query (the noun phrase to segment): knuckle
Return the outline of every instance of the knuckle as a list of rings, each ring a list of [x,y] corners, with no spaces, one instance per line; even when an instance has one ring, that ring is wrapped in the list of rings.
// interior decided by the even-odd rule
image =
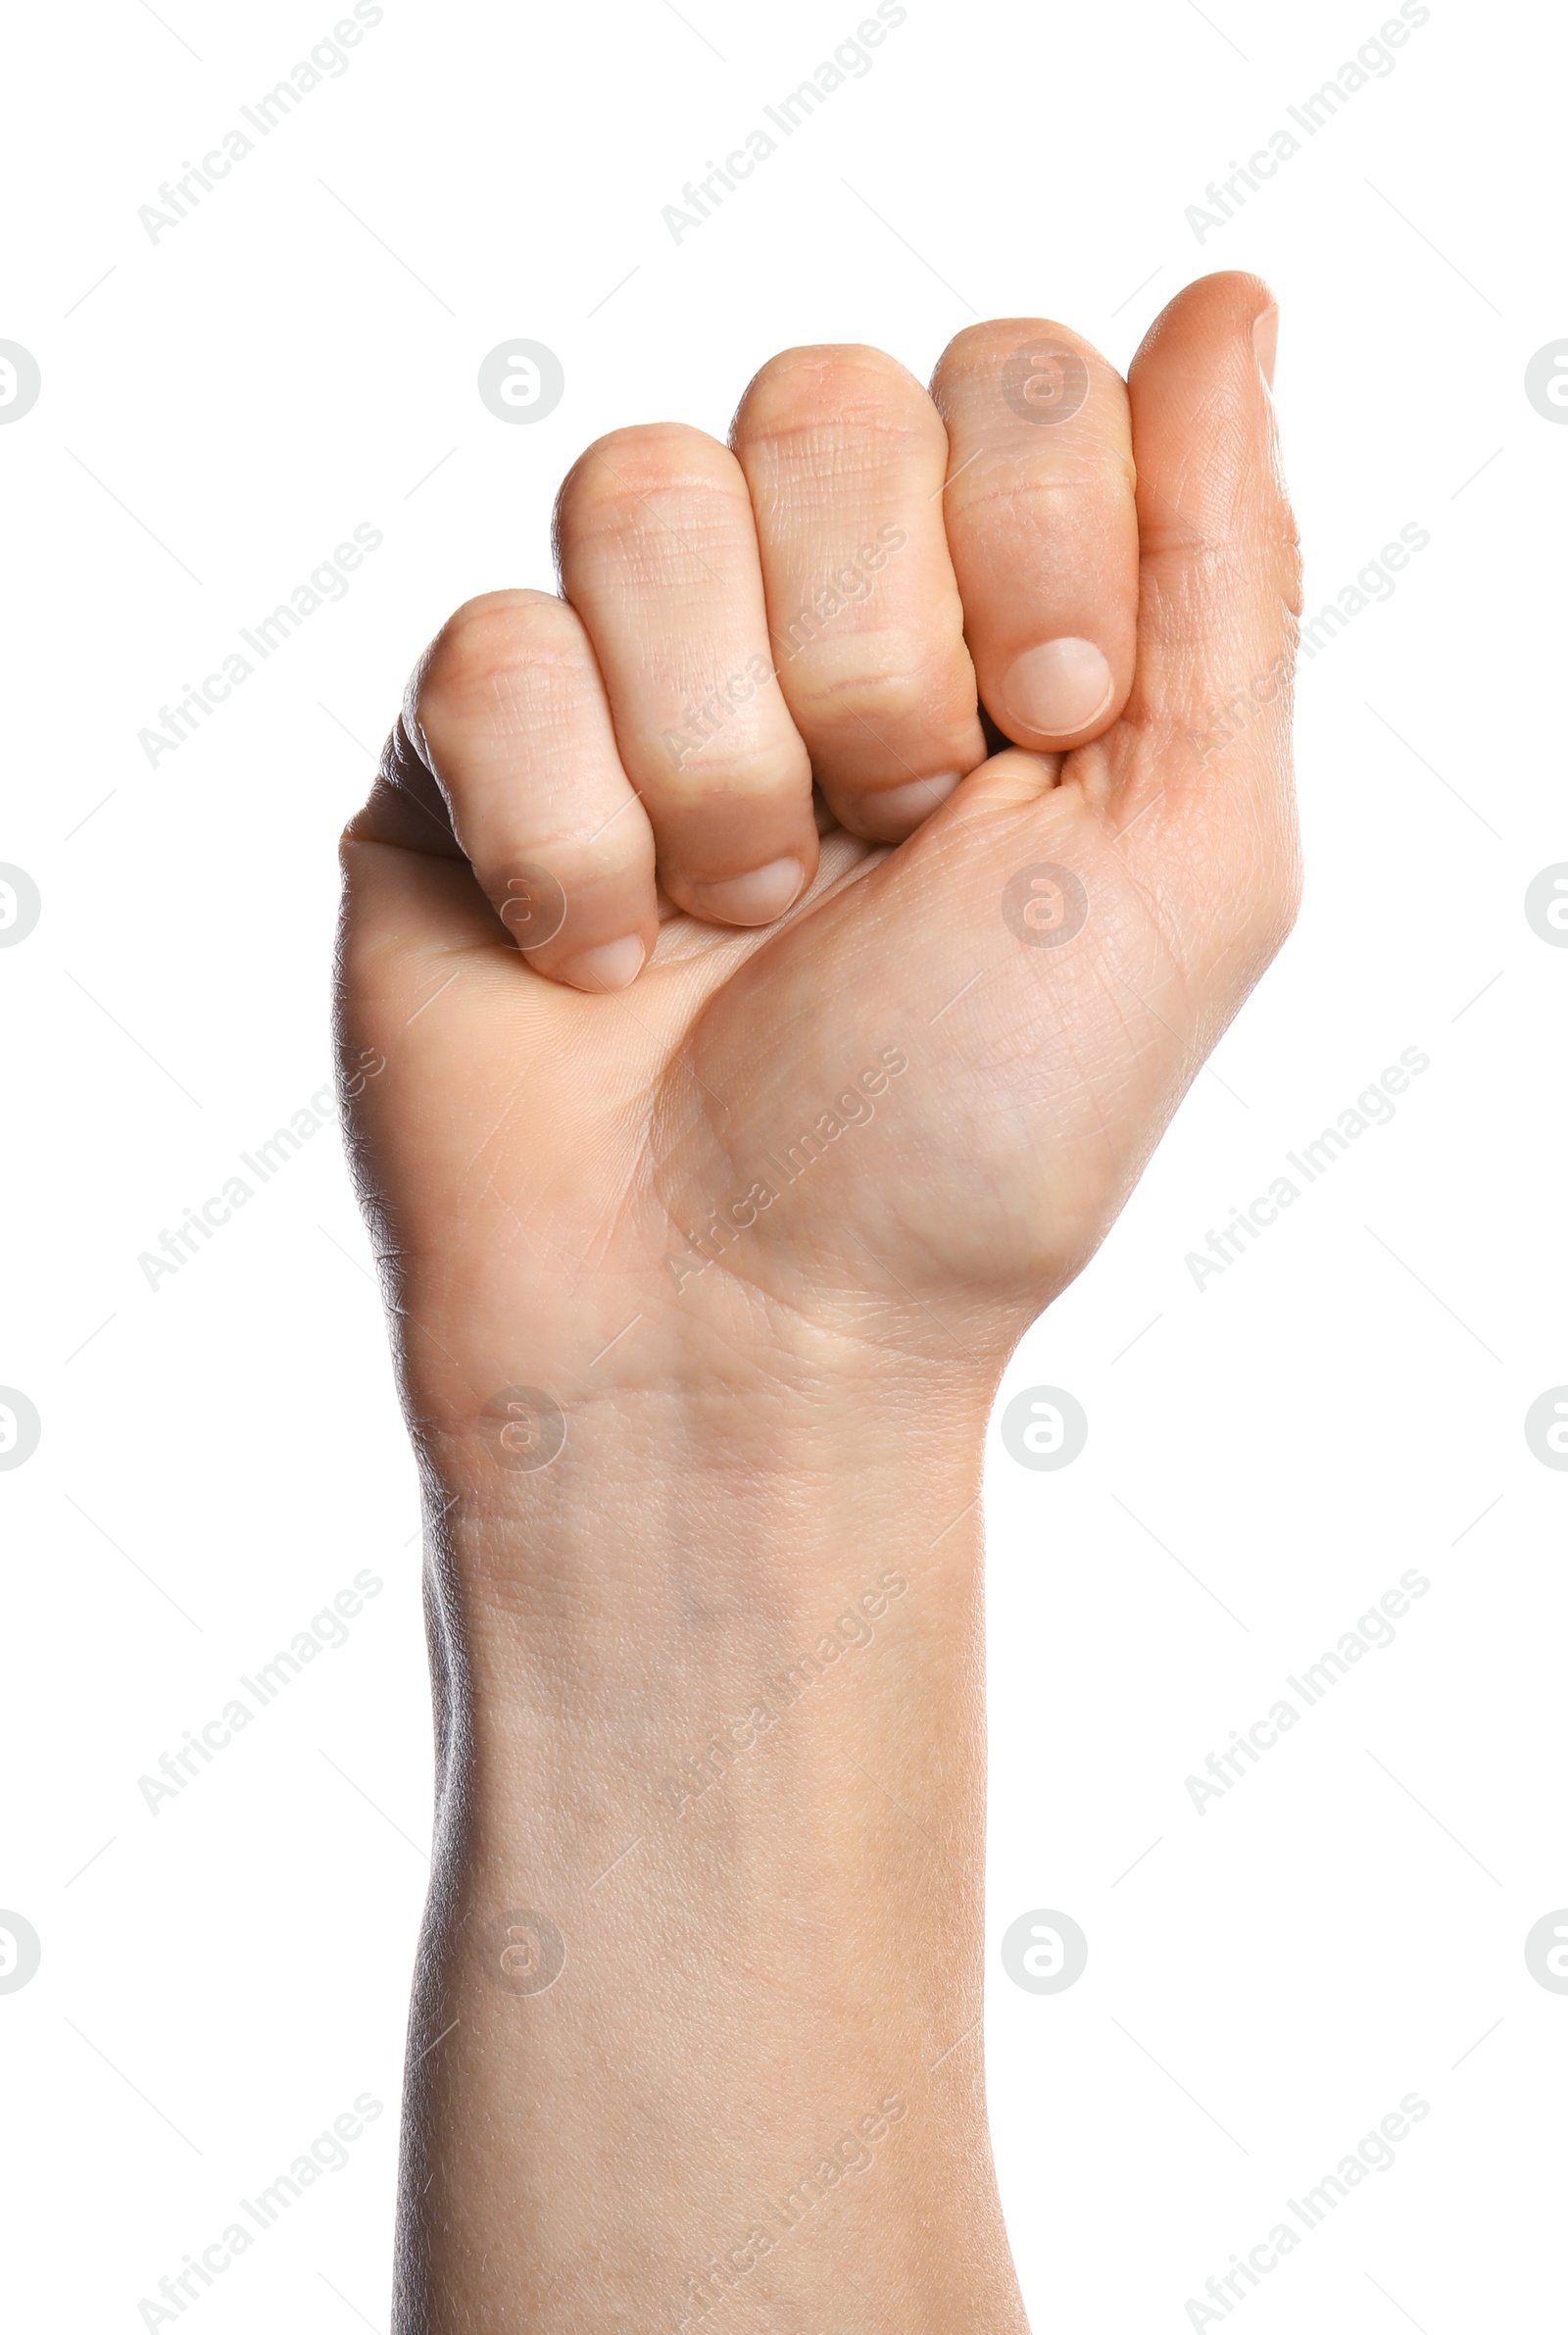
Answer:
[[[786,736],[732,736],[705,742],[681,756],[675,770],[662,772],[662,789],[667,809],[677,812],[704,809],[716,800],[808,795],[811,777],[809,759],[803,741],[793,733]]]
[[[768,361],[749,384],[737,410],[732,435],[736,442],[756,443],[795,437],[821,429],[825,423],[880,435],[929,437],[938,425],[936,412],[920,383],[895,359],[874,347],[858,344],[824,344],[786,350]]]
[[[945,394],[997,376],[1021,345],[1043,341],[1080,357],[1093,378],[1122,387],[1121,376],[1094,345],[1077,332],[1054,320],[1035,316],[985,320],[958,332],[943,351],[934,374],[933,394],[941,406]]]
[[[676,575],[700,593],[711,586],[715,572],[730,574],[735,561],[755,561],[755,524],[745,477],[733,452],[697,428],[661,422],[615,432],[591,447],[568,473],[558,496],[554,523],[557,564],[569,593],[603,584],[612,573],[633,590],[663,587]]]
[[[957,366],[967,368],[1003,360],[1023,339],[1047,337],[1059,340],[1065,345],[1086,347],[1067,327],[1048,318],[1019,316],[983,320],[960,330],[946,346],[939,360],[939,371]]]
[[[621,427],[596,440],[567,472],[558,498],[558,518],[606,505],[612,510],[636,503],[641,497],[677,488],[697,495],[717,489],[733,497],[739,482],[733,472],[733,456],[715,439],[695,426],[677,422],[659,422]]]
[[[956,692],[913,643],[901,644],[897,653],[845,666],[808,657],[788,693],[803,721],[818,732],[860,731],[862,723],[876,728],[901,730],[946,727],[955,717]]]
[[[416,738],[425,724],[480,713],[513,693],[519,675],[533,669],[575,661],[576,620],[562,601],[544,592],[519,590],[486,594],[461,605],[432,641],[411,682],[406,717]]]
[[[1015,446],[974,466],[949,493],[964,523],[996,522],[1027,530],[1028,536],[1081,520],[1085,505],[1098,505],[1130,522],[1136,513],[1137,470],[1130,446],[1112,441],[1076,417],[1048,433],[1033,433],[1026,447]],[[1053,443],[1041,447],[1036,439],[1048,434]]]

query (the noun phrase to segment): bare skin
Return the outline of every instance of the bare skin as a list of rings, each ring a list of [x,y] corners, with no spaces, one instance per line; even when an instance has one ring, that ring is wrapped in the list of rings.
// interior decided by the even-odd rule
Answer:
[[[678,424],[617,431],[573,467],[559,507],[563,596],[501,591],[460,610],[420,663],[369,803],[348,833],[339,1021],[358,1166],[384,1267],[407,1407],[424,1476],[439,1763],[436,1866],[411,2028],[397,2309],[399,2335],[623,2335],[702,2320],[812,2335],[1024,2335],[990,2160],[981,2075],[983,1752],[978,1476],[990,1402],[1012,1346],[1102,1241],[1191,1078],[1288,930],[1298,895],[1287,713],[1298,576],[1267,389],[1273,305],[1256,278],[1221,274],[1181,293],[1147,337],[1127,381],[1061,324],[1007,319],[960,334],[927,393],[890,358],[860,347],[789,351],[750,386],[728,448]]]

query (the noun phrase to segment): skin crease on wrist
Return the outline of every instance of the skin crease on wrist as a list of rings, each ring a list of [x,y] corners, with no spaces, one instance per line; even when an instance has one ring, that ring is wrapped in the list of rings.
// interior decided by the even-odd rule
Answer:
[[[397,2335],[620,2335],[704,2322],[874,2335],[1025,2335],[987,2140],[982,2075],[984,1741],[979,1485],[989,1404],[1017,1338],[1095,1253],[1196,1070],[1287,932],[1299,888],[1288,754],[1298,562],[1274,441],[1272,298],[1255,278],[1228,273],[1187,287],[1150,329],[1126,379],[1063,323],[1014,317],[961,333],[925,390],[888,355],[858,345],[786,351],[747,388],[727,446],[678,422],[632,426],[595,444],[567,473],[557,514],[561,592],[496,591],[459,611],[419,662],[368,804],[347,832],[338,1014],[354,1160],[387,1284],[402,1388],[424,1482],[438,1775],[433,1875],[409,2031]]]

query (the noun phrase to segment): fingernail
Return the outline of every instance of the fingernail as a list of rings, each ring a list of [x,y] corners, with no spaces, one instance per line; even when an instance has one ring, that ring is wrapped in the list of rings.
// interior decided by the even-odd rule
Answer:
[[[1274,379],[1278,338],[1279,311],[1276,303],[1260,314],[1253,323],[1252,334],[1259,367],[1266,386],[1272,391]]]
[[[960,772],[949,771],[861,796],[856,808],[859,823],[867,837],[877,840],[899,841],[904,839],[947,799],[959,783]]]
[[[1114,694],[1114,679],[1104,655],[1092,640],[1068,636],[1045,642],[1023,652],[1008,669],[1001,687],[1003,723],[1053,736],[1068,736],[1092,723],[1106,710]]]
[[[799,860],[787,856],[741,875],[694,888],[699,913],[722,921],[750,927],[773,921],[798,897],[805,879],[805,868]]]
[[[561,978],[585,991],[606,992],[622,989],[632,982],[642,968],[647,952],[641,939],[633,934],[588,949],[565,961],[559,969]]]

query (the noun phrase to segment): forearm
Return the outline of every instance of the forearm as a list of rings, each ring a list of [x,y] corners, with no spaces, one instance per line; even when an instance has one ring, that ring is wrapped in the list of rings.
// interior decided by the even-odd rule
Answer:
[[[880,1374],[840,1392],[626,1398],[572,1414],[565,1448],[547,1468],[508,1473],[476,1450],[453,1471],[434,1577],[446,1741],[437,1872],[411,2045],[400,2295],[402,2334],[529,2327],[542,2335],[603,2335],[698,2321],[724,2299],[737,2325],[1005,2335],[1024,2326],[995,2201],[981,2085],[982,1667],[977,1492],[986,1393],[965,1373]]]

